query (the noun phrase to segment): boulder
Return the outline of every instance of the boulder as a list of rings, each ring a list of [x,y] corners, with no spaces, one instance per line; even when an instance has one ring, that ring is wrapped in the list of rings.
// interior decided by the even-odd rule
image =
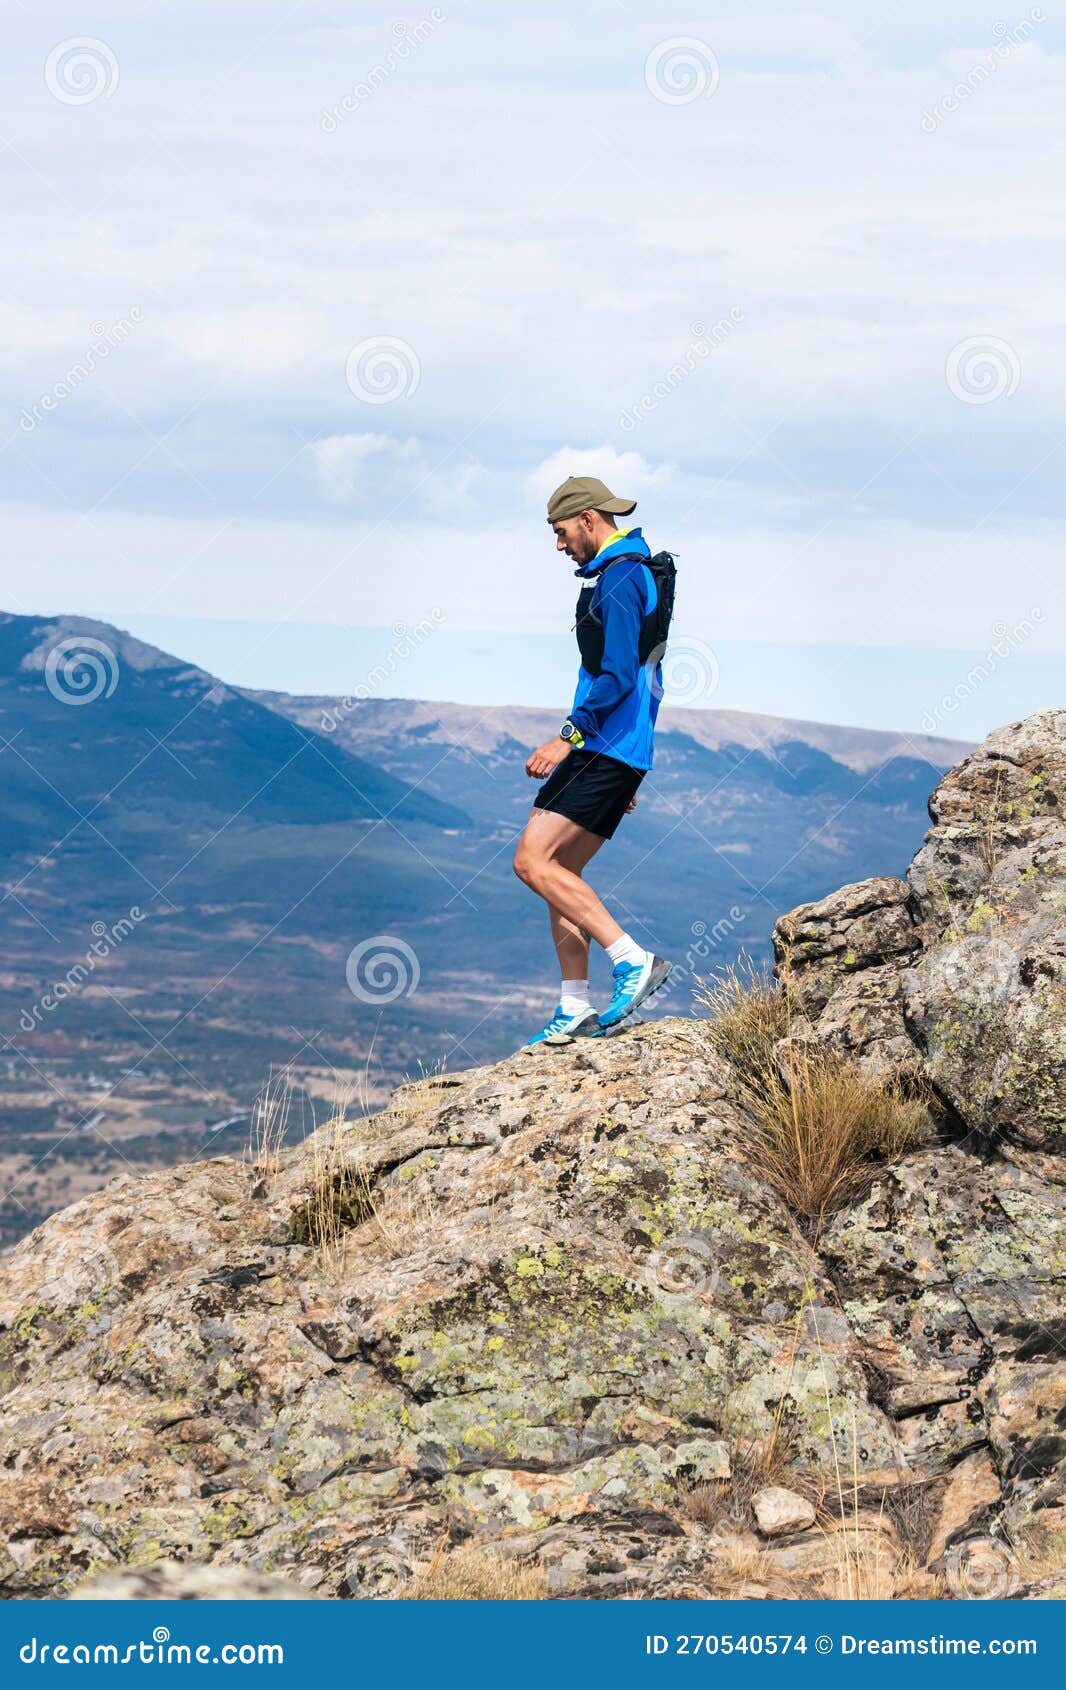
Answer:
[[[773,931],[778,977],[788,982],[817,1036],[882,1072],[925,1076],[954,1120],[989,1143],[1063,1154],[1066,1125],[1066,711],[1048,709],[994,734],[942,780],[930,800],[932,827],[905,880],[874,879],[782,916]]]
[[[752,1497],[752,1506],[759,1531],[766,1537],[775,1537],[803,1531],[814,1523],[817,1511],[808,1499],[782,1486],[772,1485],[757,1490]]]

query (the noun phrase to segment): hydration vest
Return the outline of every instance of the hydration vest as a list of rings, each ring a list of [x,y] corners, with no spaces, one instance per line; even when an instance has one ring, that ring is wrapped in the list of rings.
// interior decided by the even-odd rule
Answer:
[[[653,660],[659,662],[664,654],[674,607],[676,568],[673,556],[666,551],[650,557],[639,554],[621,554],[606,566],[602,574],[623,558],[635,557],[651,572],[656,586],[657,599],[655,607],[643,620],[638,647],[639,662],[644,665]],[[599,575],[580,590],[576,611],[575,628],[582,667],[593,677],[601,674],[605,640],[602,619],[592,608],[592,601],[600,579]]]

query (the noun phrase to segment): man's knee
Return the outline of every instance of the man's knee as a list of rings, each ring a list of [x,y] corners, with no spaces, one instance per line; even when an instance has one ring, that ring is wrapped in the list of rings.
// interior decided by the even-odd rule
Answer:
[[[535,890],[542,878],[545,861],[542,854],[520,843],[512,864],[515,875],[524,883]]]

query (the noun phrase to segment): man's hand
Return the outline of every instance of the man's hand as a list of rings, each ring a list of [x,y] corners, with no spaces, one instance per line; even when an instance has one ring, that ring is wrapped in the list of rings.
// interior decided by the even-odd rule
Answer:
[[[530,778],[545,779],[564,760],[571,750],[570,744],[558,735],[535,750],[526,761],[525,770]]]
[[[634,795],[634,797],[629,802],[626,808],[626,814],[632,813],[632,811],[637,807],[638,797]]]

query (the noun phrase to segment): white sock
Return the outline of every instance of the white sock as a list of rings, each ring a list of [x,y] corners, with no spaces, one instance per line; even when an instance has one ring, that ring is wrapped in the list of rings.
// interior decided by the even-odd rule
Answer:
[[[648,953],[640,946],[627,933],[623,933],[621,937],[605,949],[613,965],[624,962],[642,965],[646,960]]]
[[[580,980],[562,980],[560,1003],[564,1013],[571,1017],[593,1007],[589,995],[589,982],[587,978]]]

